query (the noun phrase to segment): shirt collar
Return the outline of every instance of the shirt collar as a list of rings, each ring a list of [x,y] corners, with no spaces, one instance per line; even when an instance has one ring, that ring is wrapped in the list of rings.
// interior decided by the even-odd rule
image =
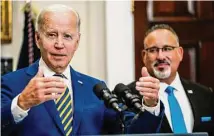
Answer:
[[[173,81],[170,85],[171,86],[176,90],[178,90],[179,86],[182,86],[179,74],[178,73],[177,71],[175,79]]]
[[[169,86],[172,86],[176,91],[180,89],[178,89],[180,85],[181,87],[182,85],[179,74],[178,73],[177,71],[176,74],[175,78],[170,85],[168,85],[168,84],[164,82],[160,82],[160,86],[162,91],[166,91],[164,90]]]
[[[54,75],[56,73],[50,69],[46,64],[42,58],[40,58],[39,63],[39,67],[41,67],[44,73],[45,78],[46,77],[50,77]],[[62,74],[67,78],[70,78],[70,65],[68,65],[65,70]]]

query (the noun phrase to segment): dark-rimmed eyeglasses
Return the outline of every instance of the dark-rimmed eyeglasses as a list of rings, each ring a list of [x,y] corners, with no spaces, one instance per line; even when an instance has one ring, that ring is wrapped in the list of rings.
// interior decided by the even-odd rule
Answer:
[[[170,52],[174,50],[175,48],[179,48],[180,47],[168,46],[169,45],[162,47],[163,48],[153,47],[144,49],[145,51],[149,53],[154,54],[158,53],[160,49],[162,52]]]

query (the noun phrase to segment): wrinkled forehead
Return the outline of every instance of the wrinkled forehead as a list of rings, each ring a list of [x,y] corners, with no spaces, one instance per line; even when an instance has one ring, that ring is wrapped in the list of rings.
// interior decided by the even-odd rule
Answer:
[[[178,44],[177,37],[170,31],[166,29],[158,29],[156,30],[155,30],[150,33],[145,37],[144,42],[144,47],[147,48],[154,46],[161,47],[166,46],[164,45],[174,46],[178,46]]]
[[[58,12],[54,12],[50,11],[52,12],[45,12],[42,19],[41,27],[44,28],[57,26],[62,28],[62,27],[66,26],[65,27],[69,26],[72,29],[77,29],[77,17],[74,12],[68,11]]]
[[[44,13],[42,18],[43,22],[45,19],[45,21],[50,20],[55,20],[53,19],[60,21],[60,19],[62,19],[70,21],[70,19],[73,21],[77,21],[77,17],[75,13],[71,11],[58,11],[54,12],[52,11],[48,11]]]

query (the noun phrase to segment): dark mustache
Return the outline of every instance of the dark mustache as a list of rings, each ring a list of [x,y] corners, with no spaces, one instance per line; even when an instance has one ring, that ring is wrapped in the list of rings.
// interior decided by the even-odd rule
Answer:
[[[156,66],[160,64],[164,64],[162,63],[170,65],[170,61],[169,63],[167,60],[157,60],[154,66]]]

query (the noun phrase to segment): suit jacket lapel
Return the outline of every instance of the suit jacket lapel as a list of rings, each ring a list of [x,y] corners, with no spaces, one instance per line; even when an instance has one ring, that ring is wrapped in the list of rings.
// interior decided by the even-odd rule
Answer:
[[[84,102],[84,94],[85,84],[81,78],[81,75],[79,74],[71,68],[71,76],[72,84],[73,94],[74,110],[73,123],[73,127],[72,134],[76,134],[78,131],[79,125],[80,127],[82,112],[83,112]]]
[[[32,79],[36,74],[38,71],[39,64],[39,60],[38,60],[26,69],[26,73],[31,76]]]
[[[200,116],[197,111],[198,111],[197,108],[197,106],[195,100],[197,100],[196,96],[193,89],[194,89],[193,85],[192,87],[190,83],[187,83],[189,82],[183,79],[181,79],[181,81],[184,87],[185,92],[189,100],[191,105],[194,118],[194,121],[193,132],[194,130],[196,127],[196,126],[200,124]]]
[[[168,119],[167,119],[165,114],[164,113],[163,121],[161,126],[160,133],[172,133],[172,130],[169,124]]]
[[[44,103],[45,107],[49,114],[52,118],[54,122],[58,128],[62,133],[64,136],[65,134],[64,128],[61,122],[61,120],[59,116],[59,113],[56,108],[55,102],[53,100],[49,100],[51,101],[48,101]]]
[[[60,118],[54,102],[53,100],[49,101],[48,101],[44,103],[43,103],[50,116],[51,116],[54,122],[59,129],[61,131],[64,136],[65,134],[64,129]],[[26,71],[27,74],[31,76],[31,79],[35,76],[38,71],[39,64],[39,60],[36,61],[36,62],[29,67]]]

